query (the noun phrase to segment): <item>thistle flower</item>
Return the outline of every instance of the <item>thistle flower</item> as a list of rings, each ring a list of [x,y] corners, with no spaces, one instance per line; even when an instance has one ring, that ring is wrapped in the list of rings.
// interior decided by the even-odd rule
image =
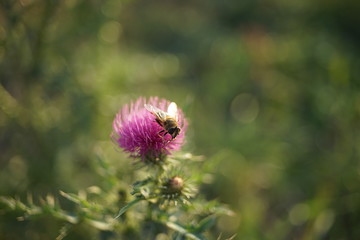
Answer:
[[[134,102],[124,105],[117,114],[113,122],[113,127],[112,138],[118,146],[135,158],[139,158],[142,162],[149,163],[158,163],[163,161],[165,157],[175,151],[179,150],[184,143],[184,138],[187,126],[187,122],[181,109],[178,109],[177,118],[178,116],[178,125],[181,129],[180,133],[172,141],[170,134],[160,134],[160,132],[164,130],[155,120],[155,116],[150,113],[144,106],[145,104],[149,104],[165,112],[170,104],[170,101],[156,97],[152,97],[147,100],[141,97]]]

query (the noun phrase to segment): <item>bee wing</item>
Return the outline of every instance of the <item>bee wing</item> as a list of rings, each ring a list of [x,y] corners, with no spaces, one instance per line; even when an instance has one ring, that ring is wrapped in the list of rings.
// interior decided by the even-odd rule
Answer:
[[[160,109],[149,104],[145,104],[144,107],[151,113],[156,116],[159,120],[164,121],[165,121],[167,114],[163,111]]]
[[[177,122],[178,120],[178,115],[177,104],[175,102],[171,102],[168,107],[167,112],[168,115],[176,119]]]

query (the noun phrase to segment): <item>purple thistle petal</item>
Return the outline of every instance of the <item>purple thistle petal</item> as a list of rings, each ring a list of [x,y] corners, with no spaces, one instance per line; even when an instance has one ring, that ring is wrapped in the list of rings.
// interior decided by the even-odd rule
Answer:
[[[151,97],[147,100],[141,96],[134,102],[125,105],[120,109],[113,122],[113,131],[111,137],[117,144],[121,148],[126,152],[130,153],[130,156],[143,160],[147,158],[161,158],[161,156],[171,154],[171,152],[179,150],[184,143],[185,139],[185,134],[187,126],[187,122],[181,109],[178,109],[178,127],[182,128],[178,136],[170,142],[171,138],[170,133],[165,136],[159,135],[159,132],[163,130],[163,127],[158,124],[155,120],[155,116],[145,109],[144,105],[149,104],[166,112],[170,102],[164,99],[160,99],[157,97]]]

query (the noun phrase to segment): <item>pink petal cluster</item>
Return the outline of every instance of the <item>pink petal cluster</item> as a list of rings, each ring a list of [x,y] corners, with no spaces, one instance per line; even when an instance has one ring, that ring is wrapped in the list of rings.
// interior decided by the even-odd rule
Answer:
[[[179,150],[183,144],[185,139],[184,138],[187,126],[187,122],[181,109],[178,109],[178,125],[181,129],[179,135],[171,141],[171,137],[168,133],[166,136],[158,133],[163,129],[155,120],[155,116],[145,109],[144,104],[149,104],[166,112],[169,105],[170,101],[156,97],[150,97],[148,100],[142,97],[140,97],[134,102],[124,105],[117,114],[113,122],[113,130],[112,137],[119,147],[130,154],[131,157],[139,158],[143,161],[147,159],[153,159],[153,160],[162,158],[162,156],[171,154],[171,152]]]

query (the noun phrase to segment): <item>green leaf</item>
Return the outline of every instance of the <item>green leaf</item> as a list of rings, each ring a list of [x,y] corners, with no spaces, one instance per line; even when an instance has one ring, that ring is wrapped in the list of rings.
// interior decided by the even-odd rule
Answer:
[[[208,217],[207,217],[201,220],[198,227],[196,228],[196,232],[200,233],[204,232],[208,229],[212,227],[216,222],[216,217],[214,216],[210,216]]]
[[[152,181],[152,178],[147,178],[147,179],[139,181],[136,181],[132,186],[135,188],[137,188],[145,185],[151,181]]]
[[[189,239],[196,240],[205,240],[205,238],[200,235],[189,232],[189,231],[180,225],[176,223],[168,221],[164,223],[169,228],[189,238]]]
[[[60,232],[58,236],[57,235],[56,240],[61,240],[65,238],[68,234],[73,225],[71,224],[65,224],[60,230]]]
[[[28,210],[28,207],[24,204],[18,200],[14,199],[15,198],[0,196],[0,203],[2,203],[8,208],[12,210],[19,210],[24,211]]]
[[[138,198],[137,198],[127,204],[122,208],[120,210],[115,218],[116,219],[118,218],[123,214],[131,207],[137,203],[142,200],[144,200],[144,198],[140,197]]]
[[[96,228],[97,229],[105,231],[108,231],[113,230],[113,224],[111,223],[106,222],[102,221],[95,220],[91,219],[86,219],[86,222],[90,225]]]
[[[76,224],[79,222],[79,217],[63,211],[59,210],[59,211],[54,212],[53,215],[55,217],[58,219],[59,219],[69,222],[67,223]]]
[[[62,191],[60,191],[60,193],[62,196],[75,203],[80,204],[81,200],[77,195],[73,194],[66,193]]]
[[[233,240],[236,236],[238,234],[234,234],[234,235],[227,239],[228,240]]]
[[[64,197],[73,202],[82,206],[83,207],[87,208],[91,208],[92,206],[91,202],[90,204],[86,199],[83,199],[79,196],[75,194],[71,193],[66,193],[62,191],[60,191],[60,194]]]

